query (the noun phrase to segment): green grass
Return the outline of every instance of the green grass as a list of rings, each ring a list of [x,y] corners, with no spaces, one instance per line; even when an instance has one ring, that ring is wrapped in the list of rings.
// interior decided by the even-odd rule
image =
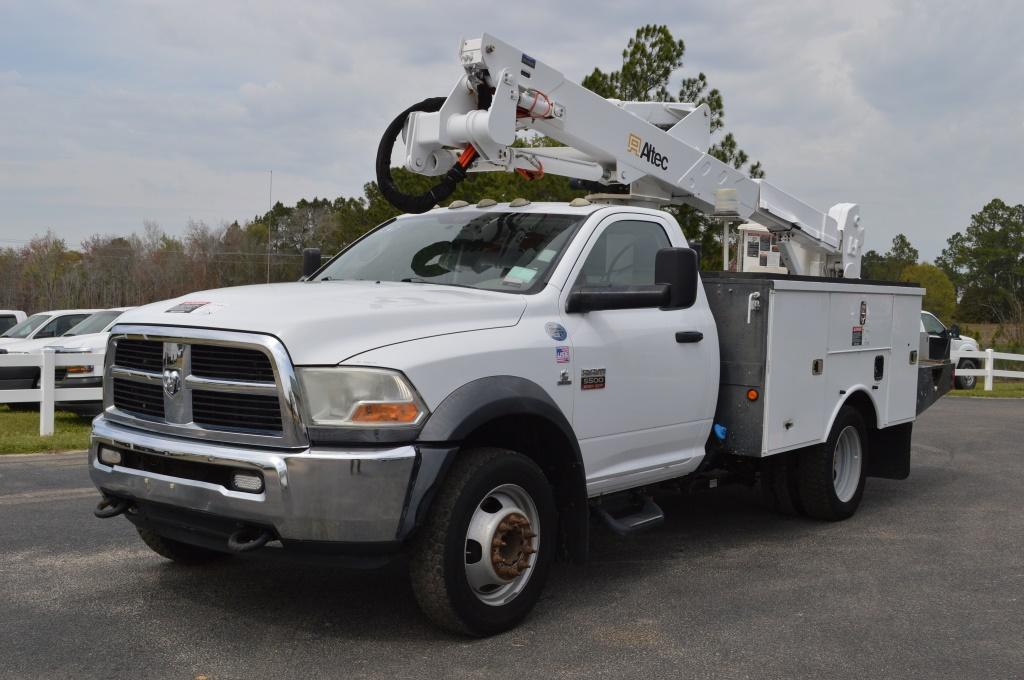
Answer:
[[[1003,398],[1024,398],[1024,380],[1017,380],[1010,382],[993,382],[993,391],[984,391],[984,385],[983,378],[978,378],[975,389],[971,390],[960,390],[954,389],[948,395],[953,396],[992,398],[996,397]]]
[[[86,449],[89,443],[90,421],[67,412],[56,412],[55,417],[55,434],[47,438],[39,436],[39,410],[21,411],[12,411],[6,406],[0,406],[0,454],[19,453],[39,453]]]

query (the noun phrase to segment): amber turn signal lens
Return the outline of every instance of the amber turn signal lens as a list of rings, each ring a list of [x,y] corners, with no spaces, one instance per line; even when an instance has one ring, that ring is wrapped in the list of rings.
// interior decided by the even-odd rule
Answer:
[[[351,417],[352,422],[371,423],[414,423],[419,415],[419,410],[415,403],[409,402],[399,402],[397,403],[380,403],[362,404],[357,407]]]
[[[94,370],[94,366],[67,366],[67,374],[78,374],[89,373]]]
[[[755,401],[759,398],[759,394],[758,390],[754,389],[749,389],[746,394],[748,401]]]

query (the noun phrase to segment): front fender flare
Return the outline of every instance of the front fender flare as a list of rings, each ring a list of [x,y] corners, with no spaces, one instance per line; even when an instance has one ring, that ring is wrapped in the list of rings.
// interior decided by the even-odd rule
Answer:
[[[556,489],[563,534],[563,544],[573,561],[582,562],[586,558],[589,522],[585,471],[579,444],[571,425],[554,400],[536,383],[520,377],[504,375],[478,379],[461,386],[446,397],[430,416],[420,432],[417,444],[421,455],[416,477],[410,492],[400,538],[404,538],[421,523],[443,478],[461,443],[480,427],[498,418],[510,416],[532,416],[542,418],[558,429],[567,443],[568,471],[566,488]]]

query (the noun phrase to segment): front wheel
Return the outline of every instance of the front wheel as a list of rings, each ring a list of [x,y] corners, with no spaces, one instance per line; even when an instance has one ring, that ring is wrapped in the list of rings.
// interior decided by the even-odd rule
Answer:
[[[854,408],[849,405],[842,407],[824,444],[809,448],[801,452],[798,472],[800,497],[804,512],[810,517],[832,521],[846,519],[854,514],[860,502],[864,491],[866,446],[867,438],[863,416]]]
[[[445,480],[414,545],[410,569],[413,590],[420,607],[433,622],[452,631],[478,636],[492,635],[514,627],[530,612],[540,595],[550,567],[557,531],[551,485],[535,463],[521,454],[498,448],[478,448],[461,452]]]
[[[955,389],[972,390],[976,387],[977,377],[973,375],[965,376],[957,375],[955,379]],[[958,369],[972,370],[977,368],[977,363],[970,359],[964,359],[959,364]]]

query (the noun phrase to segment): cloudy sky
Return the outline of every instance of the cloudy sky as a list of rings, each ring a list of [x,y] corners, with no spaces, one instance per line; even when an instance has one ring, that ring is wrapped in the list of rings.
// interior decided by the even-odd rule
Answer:
[[[289,203],[302,197],[356,195],[371,176],[376,143],[387,122],[404,107],[427,96],[445,95],[458,76],[457,40],[489,31],[579,80],[595,66],[616,68],[627,38],[643,23],[664,23],[687,44],[686,65],[674,79],[703,70],[725,96],[727,125],[751,156],[764,162],[770,181],[821,208],[845,201],[861,203],[870,247],[884,250],[895,233],[905,232],[930,260],[989,198],[1024,203],[1024,48],[1024,2],[962,2],[878,0],[742,2],[731,1],[493,3],[301,1],[50,2],[46,0],[0,1],[0,246],[16,246],[49,228],[73,244],[94,233],[130,233],[149,219],[178,234],[190,218],[214,225],[263,213],[268,207],[268,171],[273,170],[273,199]]]

